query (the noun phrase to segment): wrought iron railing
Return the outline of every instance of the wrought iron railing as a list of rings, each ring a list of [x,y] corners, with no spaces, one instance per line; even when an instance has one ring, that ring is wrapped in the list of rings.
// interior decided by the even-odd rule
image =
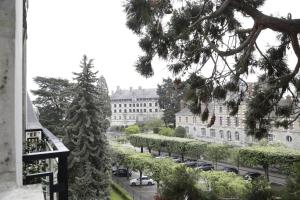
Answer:
[[[47,192],[50,200],[54,200],[54,196],[58,200],[68,200],[68,167],[67,158],[69,154],[69,151],[62,142],[47,129],[43,128],[41,129],[31,129],[25,131],[25,136],[30,132],[36,132],[41,133],[41,137],[38,139],[39,143],[38,147],[38,151],[33,151],[31,146],[31,150],[26,149],[26,144],[23,156],[23,166],[24,164],[23,183],[24,185],[28,184],[32,184],[36,182],[40,182],[47,183],[43,185],[48,186]],[[29,166],[35,166],[35,170],[29,169],[28,165]],[[31,142],[35,142],[35,140],[31,140]],[[43,146],[42,151],[41,146]],[[46,194],[45,197],[46,200]]]

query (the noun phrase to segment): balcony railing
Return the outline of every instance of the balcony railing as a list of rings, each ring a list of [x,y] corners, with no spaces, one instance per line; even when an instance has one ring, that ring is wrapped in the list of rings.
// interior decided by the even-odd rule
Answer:
[[[69,154],[69,150],[65,147],[63,143],[46,128],[40,129],[31,129],[25,131],[26,137],[27,142],[31,140],[31,144],[34,146],[24,151],[23,156],[23,164],[25,170],[23,174],[23,185],[39,182],[44,182],[48,187],[48,192],[49,196],[47,199],[45,194],[45,199],[55,200],[54,199],[55,196],[57,200],[68,200],[68,167],[67,158]],[[35,166],[34,170],[27,170],[30,168],[27,166]],[[54,195],[56,192],[56,196]]]

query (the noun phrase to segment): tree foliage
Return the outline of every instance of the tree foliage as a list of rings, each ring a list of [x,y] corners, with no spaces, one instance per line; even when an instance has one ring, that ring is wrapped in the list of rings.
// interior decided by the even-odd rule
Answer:
[[[39,77],[39,76],[34,78],[34,82],[38,85],[38,90],[30,90],[37,98],[32,102],[37,108],[39,112],[39,120],[41,124],[55,134],[59,136],[63,136],[64,135],[63,131],[63,127],[65,120],[67,109],[70,104],[72,100],[72,84],[66,79],[55,78]]]
[[[75,88],[76,94],[67,112],[65,129],[66,135],[64,139],[64,142],[71,152],[68,158],[69,186],[69,190],[70,198],[75,200],[80,199],[100,199],[102,200],[109,199],[110,169],[110,156],[108,150],[108,143],[104,133],[106,130],[106,124],[104,115],[104,111],[99,109],[96,97],[98,94],[95,84],[96,80],[96,73],[92,72],[93,66],[92,60],[90,60],[84,55],[80,66],[82,70],[80,73],[74,73],[76,82]]]
[[[300,189],[300,162],[298,162],[293,165],[293,170],[291,174],[289,176],[287,180],[287,184],[283,195],[283,199],[288,200],[295,200],[299,199]]]
[[[255,166],[259,165],[263,167],[265,170],[265,175],[268,180],[269,176],[269,167],[273,165],[290,165],[296,162],[300,161],[300,154],[299,150],[292,149],[281,146],[274,146],[268,145],[270,146],[257,146],[247,147],[239,149],[239,156],[241,163],[242,163],[249,166]]]
[[[196,114],[202,114],[202,118],[206,117],[208,110],[201,110],[201,106],[215,100],[225,100],[233,115],[237,113],[238,107],[247,97],[249,87],[246,80],[249,74],[254,73],[259,77],[248,105],[248,109],[246,117],[246,129],[249,134],[259,138],[266,137],[270,126],[273,122],[280,126],[286,126],[291,123],[300,115],[298,102],[300,86],[300,79],[296,76],[300,67],[300,49],[298,37],[300,30],[300,20],[292,18],[290,13],[285,16],[276,17],[262,13],[260,9],[266,0],[249,0],[245,1],[235,0],[213,0],[185,1],[177,0],[173,1],[167,0],[127,0],[124,6],[127,17],[126,26],[140,37],[139,45],[145,54],[137,59],[135,67],[140,74],[146,77],[153,76],[152,60],[156,57],[165,60],[168,64],[169,71],[178,76],[187,75],[189,106],[192,112]],[[278,44],[269,45],[265,51],[260,49],[257,38],[268,28],[277,34]],[[287,51],[292,50],[297,59],[295,66],[288,66]],[[290,94],[292,98],[288,106],[282,106],[280,102],[286,94]],[[244,19],[253,21],[252,27],[245,27]],[[282,117],[286,118],[283,122]]]
[[[110,100],[108,87],[105,79],[104,76],[100,76],[100,78],[98,78],[96,87],[97,89],[98,95],[96,96],[98,105],[100,110],[102,110],[102,114],[100,117],[104,118],[102,119],[101,120],[105,121],[105,126],[106,130],[110,125],[110,123],[109,121],[112,114],[111,109],[111,102]]]
[[[163,109],[163,115],[162,119],[165,123],[167,127],[170,123],[174,128],[176,125],[176,121],[175,114],[180,111],[180,106],[181,100],[183,100],[185,92],[185,89],[184,84],[175,84],[173,80],[170,78],[166,78],[168,79],[163,79],[163,83],[159,86],[158,84],[157,93],[159,97],[158,102],[161,109]]]
[[[185,128],[181,126],[177,126],[174,131],[174,135],[175,137],[179,137],[183,138],[187,137],[186,130]]]
[[[139,126],[135,125],[131,125],[126,128],[125,129],[126,134],[130,134],[128,135],[132,134],[135,134],[140,133],[140,129]]]

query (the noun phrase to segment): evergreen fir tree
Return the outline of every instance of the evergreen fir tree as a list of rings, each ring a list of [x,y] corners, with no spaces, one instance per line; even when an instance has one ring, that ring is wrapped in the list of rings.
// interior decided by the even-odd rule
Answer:
[[[88,200],[95,199],[104,200],[109,199],[110,165],[110,159],[108,151],[108,143],[105,135],[104,116],[104,112],[98,108],[95,97],[99,95],[98,94],[95,84],[97,80],[96,77],[96,72],[92,72],[93,64],[85,55],[81,63],[82,73],[74,73],[77,82],[75,90],[76,92],[74,99],[69,108],[67,115],[65,130],[66,133],[65,142],[70,151],[68,171],[69,169],[69,195],[71,200]]]
[[[100,117],[103,117],[104,123],[104,127],[107,129],[110,125],[109,119],[111,116],[111,103],[109,95],[108,87],[105,79],[104,76],[100,76],[100,77],[97,82],[97,85],[98,97],[97,97],[100,110],[102,110],[103,115]]]

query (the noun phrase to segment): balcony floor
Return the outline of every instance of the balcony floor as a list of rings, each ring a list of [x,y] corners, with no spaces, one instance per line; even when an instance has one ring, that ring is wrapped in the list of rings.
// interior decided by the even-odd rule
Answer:
[[[38,184],[36,185],[28,185],[20,187],[16,186],[13,180],[13,176],[10,174],[2,174],[0,177],[0,200],[44,200],[44,196],[42,190],[42,186]]]

